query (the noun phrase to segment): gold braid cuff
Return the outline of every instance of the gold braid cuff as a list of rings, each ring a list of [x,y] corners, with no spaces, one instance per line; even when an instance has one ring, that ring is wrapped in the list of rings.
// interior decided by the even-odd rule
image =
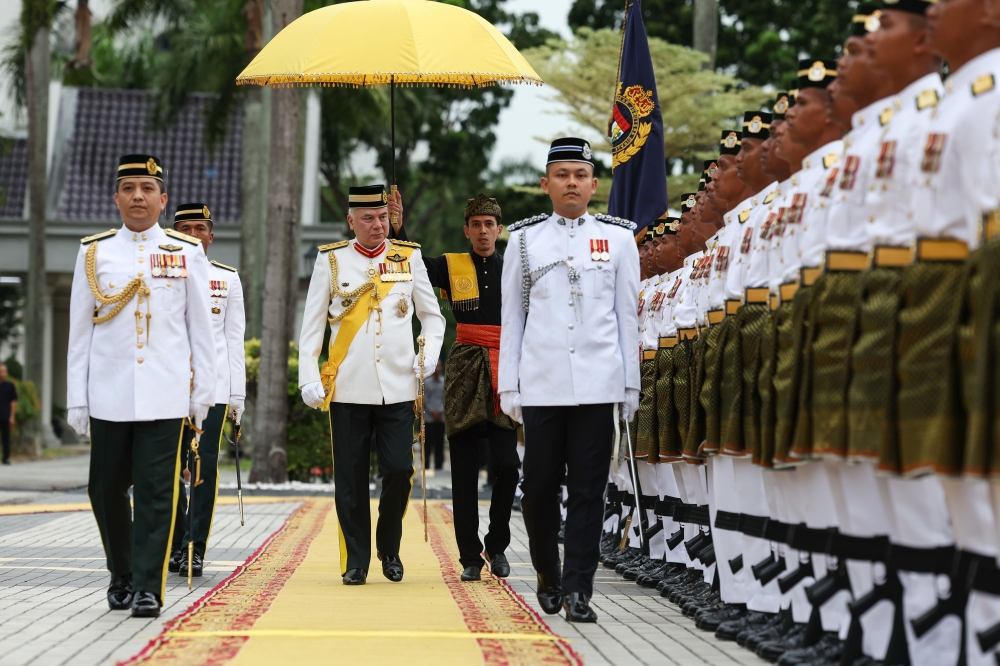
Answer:
[[[91,291],[98,304],[93,319],[94,324],[103,324],[116,317],[130,300],[137,295],[149,297],[151,292],[141,278],[136,278],[130,281],[121,292],[111,296],[106,295],[101,292],[96,273],[96,258],[98,243],[92,243],[88,248],[85,258],[85,270]],[[149,324],[151,317],[148,302],[145,316],[147,344],[149,336]],[[137,325],[137,337],[141,315],[137,301],[135,314]],[[102,306],[113,306],[109,312],[103,315],[97,314]]]

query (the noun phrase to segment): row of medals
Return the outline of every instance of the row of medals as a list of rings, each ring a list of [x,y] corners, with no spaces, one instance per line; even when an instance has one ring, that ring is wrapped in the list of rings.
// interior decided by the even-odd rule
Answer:
[[[228,292],[225,282],[217,281],[211,281],[211,295],[215,297],[228,297]]]

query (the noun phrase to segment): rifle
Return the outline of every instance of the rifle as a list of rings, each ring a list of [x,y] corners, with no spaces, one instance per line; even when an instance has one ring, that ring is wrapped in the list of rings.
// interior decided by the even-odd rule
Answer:
[[[203,432],[188,418],[187,424],[194,434],[190,446],[190,454],[188,466],[190,476],[188,505],[189,523],[188,564],[188,588],[192,590],[193,580],[193,566],[195,523],[194,501],[195,493],[195,488],[203,483],[201,476],[201,459],[198,453],[200,442],[200,437]]]
[[[230,439],[223,428],[223,435],[228,443],[233,447],[236,463],[237,487],[238,503],[241,526],[245,526],[244,517],[244,513],[242,495],[241,473],[239,451],[239,443],[241,435],[241,425],[235,423],[235,417],[234,420],[235,441]]]

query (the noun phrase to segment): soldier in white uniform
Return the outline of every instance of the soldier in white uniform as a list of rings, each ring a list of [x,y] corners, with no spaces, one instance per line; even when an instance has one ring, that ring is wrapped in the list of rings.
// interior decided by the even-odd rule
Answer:
[[[157,617],[163,604],[171,535],[179,490],[181,442],[187,418],[199,428],[215,400],[216,373],[208,291],[199,287],[208,283],[208,261],[197,239],[159,227],[157,221],[167,202],[159,160],[147,155],[128,155],[120,159],[115,199],[124,222],[123,227],[83,239],[75,268],[71,299],[67,381],[68,422],[79,434],[91,433],[92,449],[88,490],[112,576],[107,598],[112,611],[131,608],[132,616]],[[129,496],[129,488],[134,486],[134,518]]]
[[[350,585],[365,584],[371,556],[371,525],[368,488],[370,443],[374,431],[380,471],[383,477],[376,537],[377,556],[382,562],[383,574],[394,583],[403,580],[403,565],[399,556],[403,516],[409,501],[413,471],[412,450],[413,402],[417,397],[421,370],[428,378],[436,367],[446,326],[422,259],[419,245],[389,238],[388,198],[383,185],[350,188],[348,222],[357,238],[320,247],[305,305],[300,336],[299,385],[306,405],[330,411],[343,583]],[[417,315],[425,342],[423,369],[414,350],[411,319]],[[328,320],[331,329],[328,359],[321,369],[318,364]]]
[[[195,511],[194,555],[191,569],[194,576],[201,576],[218,492],[218,461],[224,422],[228,414],[238,426],[244,409],[246,385],[244,342],[245,315],[242,285],[236,269],[211,259],[209,267],[209,283],[203,285],[210,295],[216,364],[216,383],[213,406],[209,411],[200,441],[199,451],[203,484],[196,488],[192,505],[186,509]],[[206,254],[214,239],[213,222],[209,208],[204,203],[188,203],[179,205],[174,216],[174,230],[199,239]],[[188,569],[186,545],[190,539],[190,515],[180,514],[174,530],[174,551],[171,556],[170,569],[186,577]]]
[[[564,604],[570,621],[595,622],[596,615],[589,606],[598,559],[607,466],[612,450],[614,426],[613,403],[622,403],[622,420],[629,422],[637,409],[639,394],[639,349],[636,304],[640,272],[632,222],[587,212],[587,206],[596,189],[591,148],[585,140],[569,138],[553,141],[542,186],[552,199],[554,212],[511,225],[510,251],[504,264],[499,392],[503,411],[525,425],[526,442],[522,506],[533,564],[538,574],[538,599],[546,613],[555,614]],[[569,494],[565,536],[565,564],[561,568],[557,540],[560,521],[558,490],[564,475]]]

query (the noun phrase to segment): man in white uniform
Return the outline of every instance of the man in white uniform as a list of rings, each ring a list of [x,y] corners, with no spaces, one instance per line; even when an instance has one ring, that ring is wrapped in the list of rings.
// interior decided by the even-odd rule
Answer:
[[[538,599],[546,613],[555,614],[564,606],[570,621],[596,622],[596,615],[589,606],[598,559],[607,466],[612,452],[615,403],[622,403],[622,420],[630,422],[639,402],[639,348],[636,303],[640,275],[633,223],[615,217],[590,215],[586,208],[597,187],[590,145],[582,139],[566,138],[553,141],[542,188],[552,198],[554,213],[512,224],[508,255],[504,264],[499,392],[503,411],[525,425],[526,442],[522,506],[533,564],[538,574]],[[565,534],[565,562],[561,572],[557,539],[560,521],[558,490],[564,475],[569,494]]]
[[[208,283],[208,261],[197,239],[161,227],[156,223],[167,202],[159,160],[149,155],[126,155],[120,161],[115,199],[124,222],[123,227],[83,239],[75,268],[71,298],[67,380],[68,422],[79,434],[90,432],[92,445],[88,492],[101,535],[111,576],[108,599],[111,610],[131,609],[133,617],[157,617],[163,604],[170,542],[179,488],[181,442],[187,418],[199,429],[215,399],[215,361],[208,291],[200,287]],[[134,518],[128,488],[134,487]]]
[[[341,572],[345,585],[365,584],[371,556],[371,523],[368,486],[371,437],[374,432],[380,472],[383,478],[376,538],[377,553],[386,579],[401,582],[404,568],[399,556],[403,517],[412,490],[412,431],[419,376],[434,373],[442,344],[445,324],[417,244],[389,238],[388,198],[383,185],[350,187],[348,223],[357,238],[320,247],[305,305],[299,344],[299,385],[306,405],[330,411],[338,521],[340,530]],[[411,320],[416,313],[425,342],[423,368],[414,350]],[[331,328],[328,358],[321,369],[318,364],[328,320]]]
[[[191,568],[193,576],[202,576],[203,563],[218,493],[218,460],[224,422],[228,413],[238,426],[244,409],[246,385],[244,342],[245,315],[242,285],[236,269],[211,259],[209,267],[209,282],[203,286],[210,295],[216,364],[216,382],[213,407],[209,411],[200,441],[201,479],[205,482],[195,489],[192,504],[186,509],[195,511],[194,555]],[[189,203],[178,206],[174,216],[174,230],[199,239],[207,257],[209,245],[214,241],[213,222],[209,208],[204,203]],[[183,576],[188,575],[187,546],[190,539],[191,517],[179,511],[178,522],[175,526],[173,551],[169,568]]]

